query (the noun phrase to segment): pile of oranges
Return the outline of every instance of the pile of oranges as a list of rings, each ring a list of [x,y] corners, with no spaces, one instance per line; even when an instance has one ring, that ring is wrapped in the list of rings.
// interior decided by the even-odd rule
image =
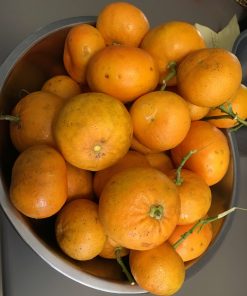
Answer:
[[[211,186],[221,181],[228,169],[230,154],[227,138],[220,128],[231,128],[241,125],[247,117],[247,88],[241,84],[242,72],[238,59],[230,52],[221,48],[207,48],[202,36],[192,24],[178,21],[166,22],[152,29],[143,11],[131,4],[123,2],[114,2],[104,7],[97,17],[96,25],[80,24],[70,28],[64,45],[63,64],[66,72],[49,78],[39,90],[25,95],[15,106],[11,115],[4,117],[10,120],[10,137],[19,154],[13,166],[10,193],[11,203],[23,214],[34,219],[44,219],[56,215],[55,231],[57,243],[63,252],[75,260],[90,260],[97,256],[112,259],[128,255],[130,270],[135,282],[151,293],[159,295],[172,295],[181,288],[185,277],[185,263],[198,257],[205,252],[213,237],[212,225],[208,224],[199,231],[194,232],[175,248],[174,244],[201,219],[208,215],[212,201]]]

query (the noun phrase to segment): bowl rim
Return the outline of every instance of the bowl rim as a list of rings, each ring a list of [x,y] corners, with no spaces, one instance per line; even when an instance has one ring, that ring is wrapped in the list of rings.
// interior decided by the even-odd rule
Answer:
[[[26,224],[22,223],[23,219],[21,214],[13,208],[8,198],[8,194],[1,179],[0,188],[0,203],[3,211],[17,233],[31,249],[49,265],[65,276],[79,283],[91,288],[105,292],[120,294],[136,294],[147,293],[147,291],[142,289],[138,285],[130,286],[127,281],[122,283],[108,280],[94,276],[83,271],[72,267],[54,252],[47,249],[47,245],[39,237],[29,230]],[[4,61],[0,67],[0,92],[4,84],[5,80],[9,75],[15,65],[33,46],[46,37],[53,33],[62,29],[65,29],[80,23],[95,23],[97,17],[93,16],[80,16],[63,19],[53,22],[40,28],[29,35],[20,43],[14,49]],[[233,214],[226,217],[223,225],[219,233],[213,243],[196,264],[192,265],[186,272],[186,278],[189,278],[198,272],[202,267],[206,265],[219,248],[231,226],[233,218]],[[233,179],[232,198],[230,203],[230,207],[235,206],[237,202],[238,196],[239,164],[239,156],[236,138],[234,134],[226,131],[231,149],[231,153],[233,161]]]

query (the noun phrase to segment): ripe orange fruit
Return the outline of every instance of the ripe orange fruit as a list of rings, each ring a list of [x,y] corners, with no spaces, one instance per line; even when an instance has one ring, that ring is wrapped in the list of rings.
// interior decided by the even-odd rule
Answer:
[[[94,55],[88,64],[87,73],[87,79],[89,86],[93,91],[106,93],[115,97],[124,102],[132,101],[143,94],[144,94],[155,89],[158,83],[158,69],[156,64],[151,55],[142,49],[134,47],[116,45],[114,46],[109,46]]]
[[[87,65],[92,56],[98,51],[105,47],[105,42],[102,36],[98,30],[93,26],[89,24],[80,24],[71,28],[68,33],[65,42],[64,46],[63,59],[64,66],[69,75],[76,81],[81,84],[85,84],[86,80],[86,71]]]
[[[65,75],[56,75],[45,81],[45,82],[40,90],[45,91],[54,94],[62,98],[67,99],[76,95],[80,94],[81,90],[79,84],[75,81],[69,76]]]
[[[228,109],[230,103],[234,113],[238,115],[238,117],[244,120],[247,118],[247,87],[242,84],[241,85],[236,94],[228,101],[224,104],[224,106],[227,110]],[[209,122],[219,128],[229,128],[233,127],[238,123],[236,119],[227,118],[223,118],[221,119],[210,119]],[[225,115],[227,114],[218,109],[211,109],[208,114],[207,116],[209,117],[214,116],[220,116]]]
[[[181,96],[188,101],[198,106],[211,107],[215,107],[221,105],[231,98],[237,91],[240,85],[242,78],[242,70],[241,65],[237,57],[233,53],[221,48],[205,48],[193,52],[187,55],[179,65],[177,73],[178,90]]]
[[[26,216],[33,218],[40,219],[49,217],[57,213],[63,206],[67,198],[67,185],[66,166],[63,157],[53,148],[47,145],[35,145],[28,148],[20,154],[16,160],[12,169],[12,175],[10,189],[10,199],[15,208]]]
[[[153,168],[149,167],[141,168],[139,167],[126,169],[113,176],[108,182],[102,192],[99,202],[99,216],[105,231],[108,236],[121,246],[131,249],[143,250],[150,249],[164,242],[170,235],[174,229],[178,221],[180,210],[180,202],[177,189],[174,183],[165,175],[161,172]]]
[[[202,218],[207,214],[210,207],[212,198],[211,193],[210,187],[206,183],[202,177],[195,173],[186,169],[182,169],[181,172],[182,184],[177,185],[180,198],[181,205],[181,209],[178,224],[181,225],[189,224],[193,223]],[[176,170],[171,170],[167,175],[173,182],[176,178]]]
[[[173,62],[180,63],[183,58],[189,53],[195,50],[205,47],[205,43],[203,38],[199,31],[191,24],[186,22],[176,21],[171,21],[159,25],[151,29],[145,36],[141,44],[141,47],[151,54],[157,62],[159,66],[160,78],[161,83],[168,73],[168,63]],[[176,84],[176,80],[172,79],[168,84]]]
[[[132,105],[130,109],[130,113],[133,124],[134,135],[142,144],[151,149],[158,151],[168,150],[179,144],[185,137],[190,127],[191,120],[188,108],[186,102],[178,95],[169,91],[154,91],[146,94],[138,98]]]
[[[56,238],[59,245],[63,252],[73,259],[80,260],[89,260],[95,257],[100,253],[103,248],[106,238],[103,228],[98,218],[98,208],[97,204],[92,201],[85,199],[78,199],[70,202],[65,205],[59,213],[56,220],[55,227]]]
[[[97,19],[96,26],[104,38],[107,45],[119,44],[124,45],[138,47],[142,39],[149,29],[149,21],[141,10],[137,7],[130,3],[124,2],[115,2],[108,4],[102,9],[98,15]]]
[[[119,256],[122,257],[126,256],[129,254],[129,250],[118,245],[118,244],[108,237],[107,237],[103,248],[101,252],[100,251],[99,256],[108,259],[113,259],[117,258],[116,254],[116,250],[118,247],[119,251]]]
[[[52,94],[42,91],[37,91],[29,94],[22,98],[15,106],[12,111],[12,115],[19,118],[19,121],[15,122],[10,122],[10,134],[11,140],[13,144],[18,151],[22,151],[31,146],[37,144],[48,144],[52,146],[56,146],[54,139],[52,131],[52,127],[54,119],[60,110],[64,103],[62,99],[56,95]]]
[[[169,243],[165,242],[165,243],[150,250],[141,251],[133,250],[130,251],[130,268],[134,278],[139,286],[155,295],[172,295],[178,291],[181,288],[185,278],[185,267],[183,262],[181,258],[172,247]]]
[[[67,176],[68,192],[68,196],[67,201],[74,199],[81,198],[92,199],[93,197],[93,175],[91,171],[85,170],[75,167],[67,162],[66,161],[67,171]]]
[[[149,163],[145,156],[135,151],[128,151],[118,162],[114,164],[114,165],[102,170],[96,172],[94,176],[93,185],[94,191],[97,197],[101,197],[100,196],[104,187],[111,177],[117,173],[127,168],[134,167],[148,167]]]
[[[209,112],[210,108],[208,107],[198,106],[191,103],[187,101],[186,102],[188,106],[191,118],[192,121],[199,120],[205,117]]]
[[[193,154],[185,164],[184,167],[196,173],[202,177],[206,182],[209,186],[213,185],[217,183],[223,178],[227,171],[230,159],[230,152],[228,142],[226,137],[223,132],[211,124],[207,122],[203,121],[192,121],[190,129],[184,140],[177,146],[171,150],[171,155],[174,162],[177,166],[180,164],[184,156],[188,154],[190,150],[197,150],[197,153]]]
[[[134,135],[133,135],[131,144],[130,148],[135,151],[139,152],[145,155],[148,154],[155,153],[159,152],[154,150],[153,150],[145,146],[138,141]]]
[[[184,262],[197,258],[204,253],[207,249],[212,239],[212,225],[210,224],[205,224],[207,225],[203,226],[201,230],[199,232],[199,228],[194,231],[176,248],[176,252],[180,255]],[[186,225],[178,225],[168,240],[172,245],[178,241],[184,233],[188,231],[192,228],[194,224],[188,224]]]
[[[54,125],[54,135],[58,147],[65,158],[68,162],[77,167],[82,169],[95,171],[103,169],[112,165],[126,154],[130,146],[133,130],[130,116],[124,105],[118,100],[112,97],[102,93],[95,93],[91,92],[78,95],[68,100],[59,113],[56,121]]]
[[[146,157],[150,165],[155,168],[166,174],[171,171],[174,167],[170,157],[165,153],[163,152],[159,152],[161,153],[154,153],[146,154]]]

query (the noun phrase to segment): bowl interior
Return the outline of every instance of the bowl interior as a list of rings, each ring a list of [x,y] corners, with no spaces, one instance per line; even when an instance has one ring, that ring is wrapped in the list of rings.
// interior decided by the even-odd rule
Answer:
[[[55,216],[48,219],[36,220],[25,217],[16,211],[9,202],[8,193],[10,182],[12,166],[17,154],[11,143],[9,136],[8,122],[1,122],[0,127],[0,171],[1,177],[0,194],[1,204],[5,213],[19,234],[29,246],[49,264],[62,273],[72,279],[78,282],[93,288],[114,293],[144,293],[145,291],[136,286],[130,286],[123,275],[121,269],[115,260],[108,260],[98,257],[90,261],[82,262],[70,259],[61,252],[56,242],[54,234],[54,224]],[[19,45],[10,55],[6,60],[1,67],[0,90],[0,113],[9,114],[16,103],[26,92],[31,92],[40,89],[45,80],[57,74],[65,74],[62,59],[64,41],[69,28],[79,23],[94,23],[95,17],[79,17],[56,22],[39,30],[30,36]],[[215,186],[212,187],[213,199],[210,215],[215,215],[227,209],[236,202],[237,192],[237,177],[238,155],[236,141],[234,135],[226,132],[231,150],[231,163],[227,173],[223,180]],[[207,252],[200,258],[187,264],[187,276],[189,277],[202,268],[213,254],[214,254],[221,243],[230,225],[230,216],[218,222],[213,225],[214,231],[214,238]]]

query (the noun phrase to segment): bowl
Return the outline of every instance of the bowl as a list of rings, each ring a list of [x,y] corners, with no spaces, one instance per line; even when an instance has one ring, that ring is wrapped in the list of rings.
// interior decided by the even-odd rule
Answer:
[[[3,211],[21,238],[46,262],[56,270],[72,280],[89,287],[105,292],[125,294],[139,294],[147,292],[136,285],[134,286],[129,285],[116,261],[97,257],[92,260],[82,262],[70,259],[59,249],[54,236],[54,216],[50,218],[37,220],[25,217],[16,210],[9,201],[8,194],[11,176],[11,168],[18,154],[11,144],[7,122],[0,122],[0,174],[1,178],[0,189],[0,200]],[[95,24],[96,17],[74,17],[55,22],[47,25],[30,35],[13,50],[0,67],[0,112],[8,114],[26,90],[32,92],[40,89],[45,80],[56,74],[61,74],[64,70],[62,63],[63,45],[69,29],[80,23]],[[231,160],[228,171],[223,180],[216,185],[212,187],[213,201],[210,212],[215,215],[237,204],[237,193],[238,184],[239,158],[235,134],[225,131],[231,151]],[[214,226],[214,238],[207,251],[199,258],[187,264],[187,279],[201,270],[217,251],[230,228],[233,216],[228,216]]]

